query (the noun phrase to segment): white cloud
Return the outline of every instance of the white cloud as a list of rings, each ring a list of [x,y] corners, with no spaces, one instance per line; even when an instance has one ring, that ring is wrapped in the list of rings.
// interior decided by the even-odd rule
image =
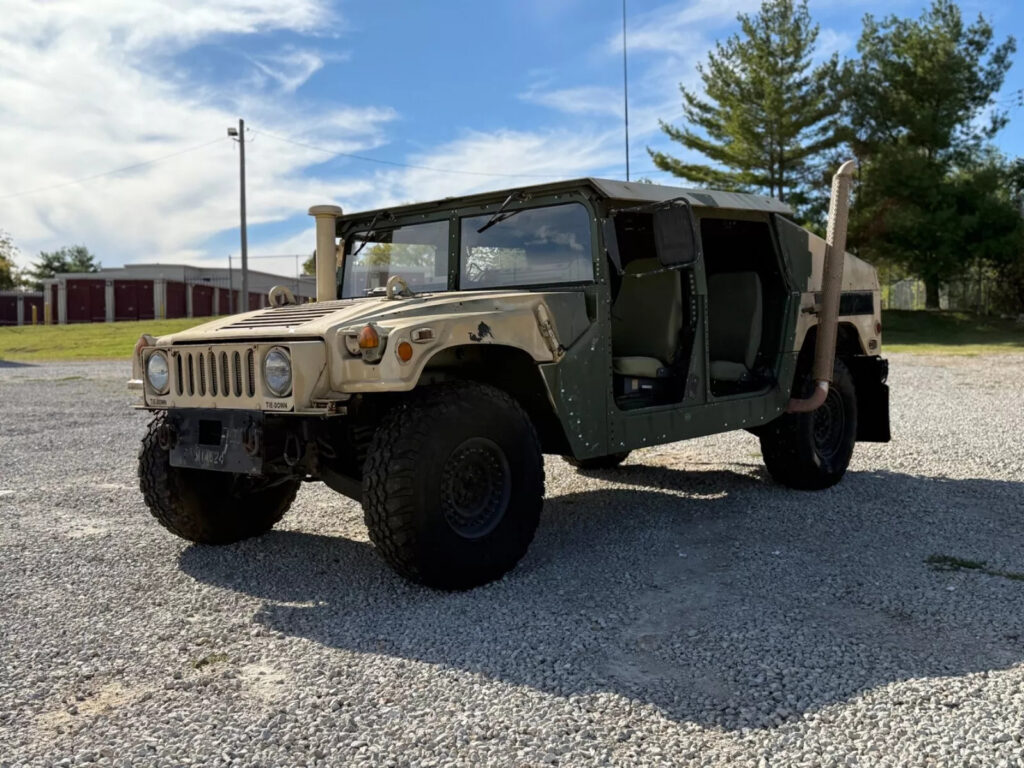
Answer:
[[[612,88],[600,86],[582,86],[570,88],[545,90],[540,87],[533,87],[522,93],[519,98],[525,101],[548,107],[569,114],[591,114],[616,116],[621,118],[623,111],[622,93]]]
[[[26,264],[38,250],[84,241],[107,265],[140,260],[196,259],[203,240],[237,221],[237,155],[224,130],[241,114],[270,133],[288,135],[301,124],[306,142],[337,152],[366,150],[384,142],[383,127],[397,116],[390,108],[341,106],[312,116],[285,98],[266,99],[262,93],[240,95],[184,82],[162,70],[160,58],[217,35],[275,30],[314,33],[333,17],[319,0],[223,0],[217,3],[178,2],[173,9],[163,2],[92,0],[88,3],[58,0],[47,3],[24,3],[7,10],[0,38],[0,144],[6,151],[0,170],[0,226],[12,232]],[[252,224],[288,218],[317,198],[319,185],[301,171],[324,160],[325,154],[256,134],[248,150],[249,219]],[[283,91],[293,90],[323,62],[316,53],[293,48],[277,56],[278,80]],[[6,197],[174,153],[219,137],[223,142],[135,170],[37,194]]]

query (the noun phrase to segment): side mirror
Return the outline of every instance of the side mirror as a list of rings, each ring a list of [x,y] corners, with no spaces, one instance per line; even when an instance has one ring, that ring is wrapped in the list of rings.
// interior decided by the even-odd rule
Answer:
[[[614,217],[610,216],[601,220],[605,249],[608,256],[620,276],[623,272]]]
[[[653,214],[653,226],[656,254],[659,261],[665,268],[690,264],[697,260],[698,251],[692,216],[688,205],[673,205],[668,207],[655,210]]]

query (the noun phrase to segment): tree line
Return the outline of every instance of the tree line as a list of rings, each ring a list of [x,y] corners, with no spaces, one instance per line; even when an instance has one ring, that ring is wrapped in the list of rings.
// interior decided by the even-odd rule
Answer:
[[[98,272],[102,265],[84,245],[66,246],[51,252],[40,252],[38,260],[25,270],[18,270],[16,264],[17,247],[8,233],[0,229],[0,291],[18,288],[37,290],[42,290],[42,281],[60,273],[89,272]]]
[[[764,192],[790,203],[802,224],[820,232],[825,223],[829,177],[841,160],[853,156],[858,162],[848,248],[872,262],[924,281],[927,307],[938,308],[941,285],[982,268],[998,276],[1003,308],[1024,312],[1024,160],[1004,157],[991,142],[1010,120],[996,100],[1016,49],[1013,37],[997,43],[991,25],[981,16],[968,25],[952,0],[936,0],[917,18],[864,16],[855,58],[815,60],[819,27],[810,16],[806,0],[764,0],[758,14],[739,14],[740,31],[717,45],[698,68],[702,89],[680,87],[685,125],[660,124],[664,133],[704,163],[648,149],[656,166],[692,183],[731,190]]]

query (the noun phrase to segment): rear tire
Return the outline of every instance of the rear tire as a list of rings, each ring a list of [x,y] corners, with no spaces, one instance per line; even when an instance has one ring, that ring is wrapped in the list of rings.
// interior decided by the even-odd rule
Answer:
[[[761,450],[767,470],[776,481],[791,488],[806,490],[820,490],[836,484],[844,475],[852,456],[857,434],[857,407],[855,387],[852,377],[845,365],[837,359],[834,366],[833,381],[825,403],[812,413],[788,413],[759,429]],[[814,385],[806,373],[794,389],[801,396],[807,396]]]
[[[625,451],[608,455],[583,459],[577,459],[570,456],[563,456],[564,460],[569,464],[579,470],[585,471],[590,470],[611,469],[617,467],[625,461],[630,454],[630,451]]]
[[[517,402],[501,390],[470,381],[427,387],[411,396],[386,416],[371,441],[363,476],[363,507],[370,538],[389,565],[406,578],[431,587],[450,590],[467,589],[498,579],[515,565],[526,552],[538,525],[544,490],[544,468],[539,443],[531,421]]]
[[[228,544],[265,533],[281,519],[292,503],[301,483],[296,479],[285,479],[274,485],[268,485],[265,479],[223,472],[178,468],[170,465],[169,450],[161,447],[157,433],[166,420],[161,414],[151,422],[143,439],[139,457],[140,488],[151,513],[161,525],[179,537],[197,543],[217,545]]]

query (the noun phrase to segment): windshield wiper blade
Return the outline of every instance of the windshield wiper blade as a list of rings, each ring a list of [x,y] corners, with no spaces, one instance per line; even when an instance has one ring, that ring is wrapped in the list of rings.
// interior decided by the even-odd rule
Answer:
[[[371,220],[369,225],[365,233],[365,238],[355,251],[351,254],[353,258],[357,256],[369,241],[370,237],[375,235],[376,233],[373,228],[380,217],[389,218],[389,219],[394,218],[390,211],[383,211],[375,214]]]
[[[499,208],[485,224],[476,230],[478,234],[482,233],[491,227],[519,213],[522,209],[515,210],[506,212],[505,210],[510,203],[515,199],[522,199],[521,193],[513,192],[506,199]]]

